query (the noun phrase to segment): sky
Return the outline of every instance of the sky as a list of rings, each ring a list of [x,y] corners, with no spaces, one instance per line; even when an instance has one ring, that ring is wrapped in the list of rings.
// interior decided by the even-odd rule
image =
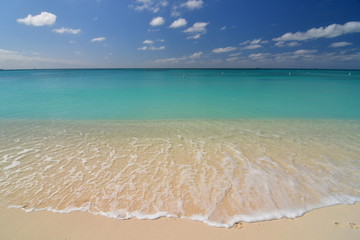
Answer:
[[[0,69],[47,68],[158,68],[165,67],[176,68],[321,68],[360,69],[360,0],[237,0],[50,0],[0,0]]]

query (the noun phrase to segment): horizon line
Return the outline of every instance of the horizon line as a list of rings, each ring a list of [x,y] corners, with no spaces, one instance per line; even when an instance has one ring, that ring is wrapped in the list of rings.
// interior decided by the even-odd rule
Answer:
[[[91,68],[93,67],[85,67],[81,68],[82,67],[78,68],[22,68],[16,69],[18,68],[12,68],[4,69],[0,68],[0,71],[6,71],[29,70],[127,70],[127,69],[131,70],[131,69],[135,70],[150,69],[148,70],[154,69],[175,70],[177,69],[182,70],[337,70],[342,71],[340,70],[347,71],[360,71],[360,68],[355,69],[351,68],[280,68],[276,67],[274,68],[268,67],[262,68],[264,67],[242,68],[233,68],[229,67],[229,68],[225,67],[221,68],[222,67],[196,67],[192,68],[184,67],[109,67],[107,68],[97,67]]]

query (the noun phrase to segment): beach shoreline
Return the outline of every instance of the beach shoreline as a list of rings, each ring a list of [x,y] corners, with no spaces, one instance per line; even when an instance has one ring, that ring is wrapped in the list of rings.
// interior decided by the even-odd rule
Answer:
[[[352,205],[339,205],[317,209],[305,214],[304,216],[293,219],[283,219],[268,221],[249,223],[238,223],[232,228],[220,228],[212,227],[201,222],[191,220],[174,218],[162,218],[154,220],[141,220],[137,219],[123,220],[118,220],[109,218],[102,216],[97,216],[84,212],[75,212],[66,214],[56,213],[45,211],[28,213],[20,209],[13,209],[4,207],[0,207],[0,238],[9,240],[14,239],[26,239],[30,240],[35,239],[39,240],[46,239],[110,239],[225,239],[229,240],[234,239],[336,239],[360,239],[360,203]]]

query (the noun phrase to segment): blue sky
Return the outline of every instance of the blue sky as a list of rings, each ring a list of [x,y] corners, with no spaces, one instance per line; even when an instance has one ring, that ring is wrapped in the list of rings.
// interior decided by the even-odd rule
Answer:
[[[273,0],[140,0],[5,0],[0,2],[0,68],[28,68],[127,67],[235,67],[244,68],[251,67],[306,68],[351,68],[360,69],[360,0],[321,0],[313,1]]]

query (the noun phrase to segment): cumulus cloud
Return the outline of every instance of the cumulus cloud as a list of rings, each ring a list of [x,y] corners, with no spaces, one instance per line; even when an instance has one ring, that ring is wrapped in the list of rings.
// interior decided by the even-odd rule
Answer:
[[[200,58],[203,53],[200,51],[201,52],[197,52],[193,54],[188,56],[188,58],[193,59]]]
[[[95,38],[91,39],[91,42],[101,42],[106,40],[106,38],[104,37],[97,37],[99,38]]]
[[[157,17],[153,18],[149,24],[154,27],[156,26],[160,26],[164,24],[165,22],[164,18],[159,16],[160,17]]]
[[[143,44],[152,44],[155,42],[151,40],[145,40],[144,39]]]
[[[191,39],[195,39],[200,38],[200,35],[206,33],[206,26],[210,23],[202,22],[197,22],[192,25],[192,27],[190,27],[184,30],[185,33],[191,33],[195,35],[191,37],[193,38]]]
[[[206,26],[210,23],[206,22],[195,22],[192,27],[190,27],[183,31],[183,32],[193,34],[192,36],[188,37],[188,39],[196,39],[200,38],[202,34],[206,33]]]
[[[255,49],[263,47],[261,44],[269,43],[267,42],[269,41],[263,40],[260,38],[258,39],[248,40],[241,43],[238,45],[247,45],[244,47],[242,47],[242,49],[246,49],[248,50]]]
[[[202,22],[196,22],[198,23],[194,23],[192,27],[187,28],[184,32],[189,33],[199,33],[206,32],[206,26],[210,23]]]
[[[331,44],[328,46],[335,48],[339,47],[343,47],[352,45],[352,43],[348,42],[335,42]]]
[[[81,29],[77,29],[65,28],[60,28],[56,29],[53,29],[53,33],[54,32],[61,34],[67,33],[72,34],[77,34],[81,32]]]
[[[157,42],[162,42],[162,43],[166,41],[163,39],[158,39],[154,41],[155,40],[147,40],[149,39],[145,40],[144,39],[143,44],[144,46],[138,48],[138,50],[144,50],[142,51],[149,50],[164,50],[165,48],[165,46],[159,46],[161,47],[154,46],[154,43]]]
[[[187,25],[187,21],[183,18],[180,18],[176,20],[170,25],[170,28],[178,28],[183,27]]]
[[[53,25],[56,21],[57,16],[51,13],[47,12],[41,12],[40,14],[33,16],[29,14],[27,17],[17,19],[17,22],[20,23],[33,26],[49,26]]]
[[[144,46],[137,49],[139,50],[143,50],[141,51],[150,50],[164,50],[165,48],[165,46],[156,47],[154,46]]]
[[[180,16],[181,15],[183,11],[188,10],[194,10],[199,9],[203,7],[204,3],[202,0],[187,0],[187,1],[180,4],[179,5],[175,4],[172,6],[171,11],[171,16],[176,17]]]
[[[212,50],[213,53],[223,53],[232,51],[236,50],[236,47],[227,47],[223,48],[217,48]]]
[[[181,4],[182,7],[185,7],[190,10],[199,9],[203,7],[204,2],[201,0],[188,0],[188,1]]]
[[[130,3],[129,7],[137,11],[143,11],[145,10],[155,13],[159,12],[161,8],[168,6],[168,1],[164,0],[135,0],[131,5]]]
[[[359,33],[360,31],[360,22],[348,22],[343,25],[337,24],[333,24],[326,27],[314,28],[309,29],[305,32],[287,33],[277,38],[274,38],[273,41],[300,41],[311,40],[321,38],[332,38],[347,34],[354,33]]]

